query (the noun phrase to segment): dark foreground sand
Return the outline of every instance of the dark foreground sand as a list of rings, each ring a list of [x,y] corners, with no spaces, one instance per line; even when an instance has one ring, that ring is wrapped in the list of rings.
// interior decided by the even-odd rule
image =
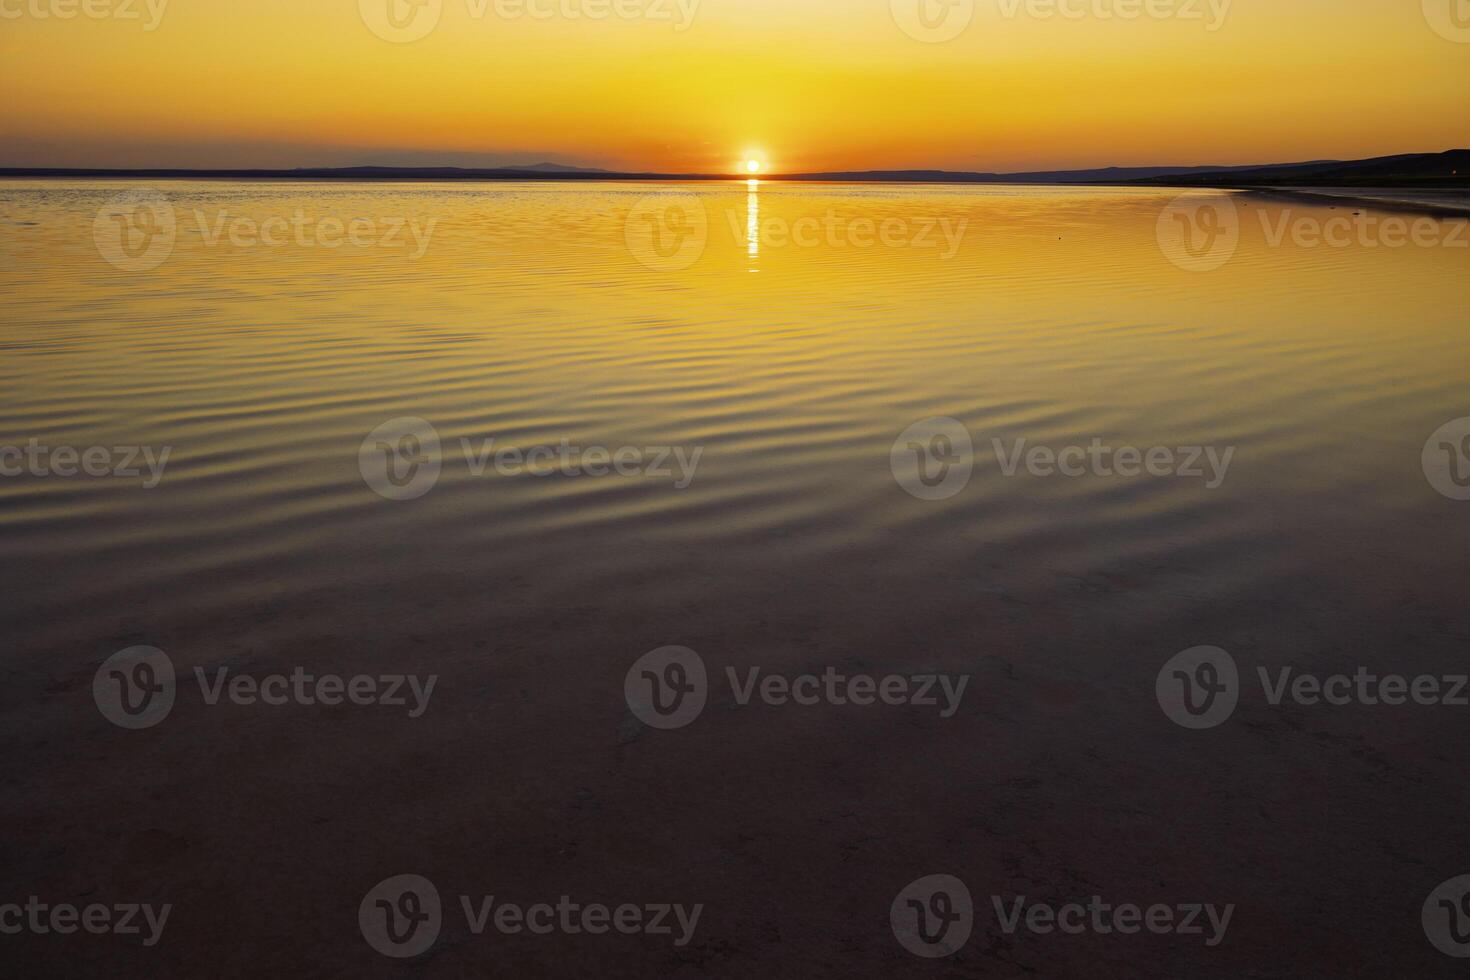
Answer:
[[[110,727],[92,707],[89,670],[58,675],[30,706],[8,704],[3,881],[9,893],[77,903],[143,900],[174,903],[167,939],[152,951],[111,937],[4,936],[6,974],[16,977],[1096,977],[1100,978],[1431,977],[1463,975],[1424,940],[1417,913],[1431,887],[1470,868],[1465,812],[1464,710],[1266,708],[1255,695],[1218,731],[1184,734],[1154,704],[1154,675],[1165,657],[1206,637],[1221,637],[1246,667],[1307,651],[1302,670],[1401,658],[1424,670],[1463,671],[1463,623],[1412,615],[1452,598],[1384,585],[1379,604],[1350,609],[1309,588],[1239,609],[1212,609],[1183,595],[1166,599],[1121,566],[1118,575],[1025,589],[937,583],[906,593],[878,569],[837,572],[838,586],[893,596],[858,617],[830,616],[840,597],[797,578],[706,582],[711,598],[686,609],[697,626],[680,637],[717,669],[766,662],[880,672],[926,669],[972,673],[964,712],[942,721],[935,710],[739,707],[721,686],[698,722],[679,732],[652,732],[631,716],[621,697],[625,667],[668,637],[595,602],[543,618],[496,600],[474,610],[437,602],[427,581],[417,629],[401,632],[402,603],[362,606],[339,634],[298,635],[292,600],[281,602],[278,644],[270,654],[236,648],[215,629],[178,623],[157,640],[176,652],[199,650],[256,676],[303,661],[325,671],[418,670],[442,675],[431,712],[410,723],[398,712],[204,707],[193,693],[160,728],[135,734]],[[460,894],[528,904],[541,901],[704,903],[698,934],[682,949],[667,938],[472,935],[457,907]],[[1198,937],[1003,935],[990,910],[991,896],[1037,900],[1237,904],[1227,942],[1208,950]],[[964,879],[980,907],[974,938],[954,959],[931,963],[906,954],[889,931],[888,904],[915,877],[943,873]],[[419,960],[398,964],[370,950],[357,929],[358,902],[380,879],[410,872],[433,880],[449,908],[441,940]],[[1098,610],[1126,613],[1100,633]],[[138,639],[119,628],[110,644]]]

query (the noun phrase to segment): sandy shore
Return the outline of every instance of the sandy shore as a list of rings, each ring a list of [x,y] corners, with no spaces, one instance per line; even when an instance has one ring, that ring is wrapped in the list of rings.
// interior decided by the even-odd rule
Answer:
[[[1338,201],[1363,206],[1405,210],[1439,216],[1470,214],[1470,192],[1452,189],[1419,191],[1395,189],[1304,187],[1283,186],[1259,189],[1262,193]]]

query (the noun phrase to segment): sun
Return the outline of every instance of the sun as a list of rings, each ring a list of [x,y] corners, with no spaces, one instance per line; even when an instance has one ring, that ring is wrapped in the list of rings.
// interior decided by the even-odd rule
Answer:
[[[762,165],[760,161],[756,159],[750,159],[746,162],[745,167],[748,173],[755,174],[759,173],[762,169]]]

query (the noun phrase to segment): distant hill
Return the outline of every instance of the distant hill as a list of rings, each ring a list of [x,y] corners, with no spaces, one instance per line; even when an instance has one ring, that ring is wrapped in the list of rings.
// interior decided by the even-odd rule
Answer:
[[[1259,169],[1260,165],[1243,166],[1100,168],[1094,169],[1003,173],[924,170],[828,172],[778,176],[778,179],[818,181],[869,181],[953,183],[1068,184],[1115,184],[1164,178],[1174,175],[1226,174]]]
[[[546,163],[522,167],[481,168],[364,166],[329,168],[299,168],[287,170],[113,169],[0,168],[0,176],[75,178],[102,177],[177,179],[430,180],[658,180],[689,181],[738,179],[732,174],[684,174],[616,172]],[[1213,167],[1109,168],[1088,170],[1015,173],[987,173],[932,170],[864,171],[761,175],[763,180],[922,183],[986,183],[1117,184],[1180,175],[1225,175],[1258,169],[1253,167]]]
[[[939,170],[886,170],[764,175],[762,180],[978,184],[1147,185],[1233,187],[1284,186],[1414,188],[1470,188],[1470,150],[1453,150],[1442,153],[1397,155],[1358,161],[1315,161],[1277,165],[1107,168],[1013,173],[960,172]],[[288,170],[80,169],[0,168],[0,177],[168,179],[482,181],[510,180],[699,181],[736,179],[729,174],[673,174],[617,172],[547,163],[516,167],[489,168],[368,166],[341,168],[303,168]]]
[[[664,174],[627,174],[547,163],[520,167],[486,168],[373,166],[279,169],[182,169],[160,168],[125,169],[95,168],[0,168],[0,177],[72,178],[283,180],[392,180],[415,181],[486,180],[645,179],[649,180],[670,179]]]
[[[567,174],[571,173],[594,174],[606,174],[610,172],[597,168],[590,168],[570,166],[548,162],[544,162],[524,167],[516,168],[520,170],[544,173],[558,173]]]
[[[1166,183],[1176,186],[1230,186],[1234,187],[1287,186],[1359,188],[1373,187],[1403,189],[1470,188],[1470,150],[1459,149],[1436,154],[1411,154],[1382,157],[1358,161],[1279,165],[1235,170],[1224,175],[1217,172],[1198,171],[1170,176],[1167,180],[1147,179],[1147,183]]]

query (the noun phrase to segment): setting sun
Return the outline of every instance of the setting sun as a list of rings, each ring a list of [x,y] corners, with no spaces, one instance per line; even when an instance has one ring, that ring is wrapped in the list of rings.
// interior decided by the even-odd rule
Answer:
[[[749,173],[754,174],[758,173],[762,170],[762,165],[760,161],[755,159],[751,159],[746,162],[746,168]]]

